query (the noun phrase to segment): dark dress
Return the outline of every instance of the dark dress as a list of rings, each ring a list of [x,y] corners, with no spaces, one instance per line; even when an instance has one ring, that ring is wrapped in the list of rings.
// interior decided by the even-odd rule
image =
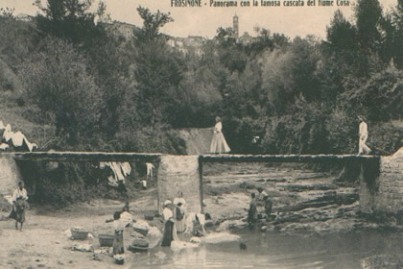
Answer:
[[[124,252],[123,235],[123,230],[115,230],[115,235],[113,245],[113,254],[123,254]]]
[[[252,200],[250,204],[250,206],[248,212],[248,222],[249,224],[253,224],[256,221],[257,211],[256,201],[254,200]]]
[[[25,221],[25,210],[27,206],[27,202],[23,199],[17,199],[14,204],[13,209],[10,214],[9,217],[15,220],[20,223],[26,222]]]
[[[162,239],[161,246],[166,247],[170,247],[173,240],[173,233],[174,223],[172,220],[168,220],[165,222],[163,238]]]

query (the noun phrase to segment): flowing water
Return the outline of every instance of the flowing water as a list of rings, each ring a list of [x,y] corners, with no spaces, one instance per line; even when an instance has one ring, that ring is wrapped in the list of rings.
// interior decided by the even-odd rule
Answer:
[[[126,262],[126,268],[255,268],[298,269],[337,268],[335,269],[385,268],[363,266],[363,259],[376,255],[390,255],[394,256],[403,254],[403,232],[368,229],[339,231],[331,230],[321,234],[298,232],[294,231],[293,235],[283,232],[262,232],[258,229],[251,231],[246,229],[238,233],[241,241],[212,244],[202,243],[199,247],[183,249],[175,252],[168,248],[158,247],[147,253],[137,254]],[[269,166],[262,164],[245,164],[231,165],[212,165],[204,167],[204,197],[205,209],[220,216],[234,216],[234,211],[238,212],[238,216],[244,215],[249,203],[249,193],[255,190],[256,186],[263,186],[273,199],[275,212],[286,205],[291,206],[308,202],[323,196],[330,192],[337,197],[342,197],[350,193],[354,199],[346,201],[347,205],[353,203],[352,210],[356,207],[356,186],[344,187],[333,184],[335,176],[326,172],[318,172],[296,165]],[[325,203],[322,207],[319,203],[313,210],[316,217],[330,208],[337,208],[341,205]],[[300,219],[298,225],[304,225],[304,221],[310,221],[309,216],[303,215],[307,218]],[[240,242],[246,245],[246,249],[240,249]],[[254,188],[242,188],[246,183]],[[349,216],[339,216],[343,220]],[[295,214],[300,212],[297,208]]]
[[[128,261],[129,268],[277,268],[281,269],[324,268],[357,269],[362,268],[361,263],[362,259],[374,255],[385,254],[394,255],[403,253],[403,233],[380,231],[359,231],[346,234],[337,234],[312,237],[290,236],[272,233],[249,232],[241,234],[241,239],[247,246],[247,250],[241,250],[238,242],[229,242],[210,245],[204,244],[197,248],[185,249],[179,252],[163,249],[157,249],[150,253],[138,254],[132,261]]]

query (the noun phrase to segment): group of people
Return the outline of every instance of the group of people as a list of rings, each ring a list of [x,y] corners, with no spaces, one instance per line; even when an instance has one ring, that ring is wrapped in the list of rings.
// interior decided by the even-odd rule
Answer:
[[[213,130],[213,135],[212,140],[210,146],[210,153],[218,154],[231,152],[231,150],[227,143],[222,131],[222,125],[221,118],[217,116],[216,119],[216,123]],[[368,135],[368,126],[365,120],[364,116],[359,115],[357,117],[359,121],[359,132],[358,155],[365,154],[369,154],[372,152],[371,148],[367,145]]]
[[[206,220],[206,215],[209,219],[209,214],[204,214],[189,212],[187,210],[187,205],[182,192],[178,192],[178,195],[172,200],[166,200],[163,205],[163,211],[162,211],[164,222],[164,228],[162,241],[160,246],[166,247],[170,247],[172,241],[178,240],[178,233],[183,233],[190,234],[194,236],[202,236],[206,234],[204,225]]]
[[[272,209],[272,201],[267,193],[263,188],[259,187],[257,189],[257,193],[254,193],[256,192],[251,193],[251,199],[248,212],[248,218],[247,218],[250,228],[253,228],[254,225],[258,219],[264,219],[262,218],[268,219],[271,217]]]

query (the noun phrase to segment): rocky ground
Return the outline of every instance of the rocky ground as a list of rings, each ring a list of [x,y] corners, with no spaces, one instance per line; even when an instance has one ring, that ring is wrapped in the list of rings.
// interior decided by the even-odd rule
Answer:
[[[257,192],[256,188],[261,187],[268,193],[273,202],[273,211],[270,221],[261,221],[259,226],[264,226],[264,230],[275,231],[292,234],[297,233],[303,233],[307,235],[332,233],[349,232],[357,228],[375,228],[389,226],[400,230],[397,220],[392,217],[382,219],[370,220],[359,213],[358,181],[346,182],[339,182],[338,179],[341,169],[331,171],[293,164],[269,165],[253,163],[236,165],[214,164],[204,165],[204,205],[205,212],[211,213],[216,224],[220,224],[231,227],[241,229],[247,226],[246,219],[251,193]]]

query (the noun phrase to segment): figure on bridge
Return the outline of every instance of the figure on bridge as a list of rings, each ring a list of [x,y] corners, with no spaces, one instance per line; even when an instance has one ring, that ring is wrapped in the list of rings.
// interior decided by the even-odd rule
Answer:
[[[360,121],[359,128],[359,149],[358,154],[368,154],[372,151],[371,150],[366,144],[368,137],[368,126],[363,116],[358,116],[358,120]]]
[[[222,125],[221,118],[217,116],[216,119],[216,123],[213,132],[213,136],[210,147],[210,153],[220,154],[221,153],[227,153],[231,151],[230,147],[228,145],[224,136],[222,132]]]

